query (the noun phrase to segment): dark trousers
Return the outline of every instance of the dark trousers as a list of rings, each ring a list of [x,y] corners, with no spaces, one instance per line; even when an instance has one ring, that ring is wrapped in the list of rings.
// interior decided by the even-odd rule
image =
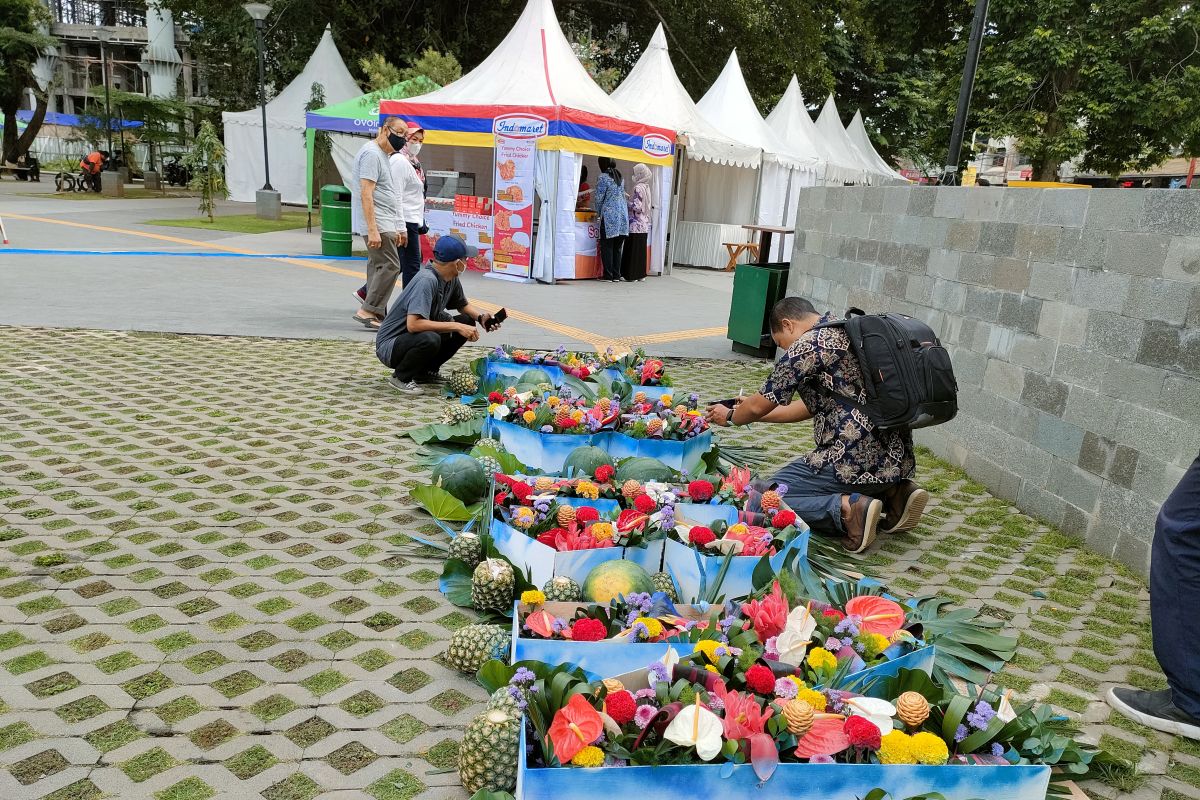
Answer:
[[[426,374],[436,372],[467,342],[466,338],[456,333],[441,333],[430,331],[424,331],[419,333],[404,333],[397,336],[392,345],[391,358],[387,365],[393,368],[395,377],[404,382],[418,379]],[[460,314],[453,319],[457,322],[470,325],[472,322],[469,317]]]
[[[803,461],[796,461],[786,466],[771,479],[775,482],[786,484],[785,502],[817,534],[827,536],[842,536],[846,533],[842,518],[842,496],[857,494],[880,497],[892,484],[845,484],[837,478],[832,467],[826,467],[819,471],[815,470]]]
[[[421,255],[419,226],[413,223],[406,223],[407,245],[402,248],[397,247],[401,263],[401,287],[406,286],[411,278],[417,274],[421,267]],[[359,293],[365,296],[368,284],[363,284]]]
[[[648,233],[630,233],[623,249],[622,262],[622,276],[628,281],[635,281],[644,279],[647,274],[647,245]]]
[[[601,237],[599,247],[603,270],[603,279],[608,280],[618,280],[621,276],[622,252],[626,236],[617,236],[604,238],[603,222],[601,228]]]
[[[1167,678],[1176,707],[1195,719],[1200,720],[1200,642],[1200,630],[1196,626],[1195,600],[1200,594],[1200,457],[1198,455],[1163,505],[1157,518],[1152,548],[1150,576],[1152,638],[1154,653]]]

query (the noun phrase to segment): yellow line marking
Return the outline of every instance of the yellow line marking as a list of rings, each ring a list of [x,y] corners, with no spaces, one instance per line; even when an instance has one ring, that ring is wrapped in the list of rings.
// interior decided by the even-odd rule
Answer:
[[[514,309],[508,309],[508,314],[512,318],[539,328],[587,343],[600,351],[612,346],[615,350],[630,349],[639,345],[680,341],[722,335],[725,331],[724,327],[698,328],[626,337],[610,337],[533,315]],[[51,218],[10,213],[4,216],[14,219],[127,235],[235,254],[257,256],[266,254],[247,249],[156,233],[97,225]],[[362,279],[363,272],[323,264],[313,261],[281,257],[269,259],[276,262]],[[472,298],[471,304],[492,313],[500,309],[500,305]]]

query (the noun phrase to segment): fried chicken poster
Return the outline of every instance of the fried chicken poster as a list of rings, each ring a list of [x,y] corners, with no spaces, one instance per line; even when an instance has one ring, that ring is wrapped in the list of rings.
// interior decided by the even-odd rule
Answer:
[[[494,229],[493,271],[526,277],[530,274],[532,250],[532,219],[537,140],[533,138],[511,138],[497,134],[495,138]]]

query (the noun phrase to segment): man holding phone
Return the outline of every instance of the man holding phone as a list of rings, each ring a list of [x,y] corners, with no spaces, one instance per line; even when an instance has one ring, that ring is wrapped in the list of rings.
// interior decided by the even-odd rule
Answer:
[[[504,317],[477,310],[470,305],[462,288],[459,277],[466,269],[466,259],[477,255],[476,248],[466,246],[460,239],[447,235],[439,238],[434,248],[433,259],[410,280],[390,309],[376,337],[376,353],[381,362],[394,370],[388,382],[399,391],[411,394],[421,393],[420,383],[431,383],[440,379],[439,370],[467,341],[478,341],[480,325],[486,332],[497,330]],[[453,317],[449,310],[457,312]]]

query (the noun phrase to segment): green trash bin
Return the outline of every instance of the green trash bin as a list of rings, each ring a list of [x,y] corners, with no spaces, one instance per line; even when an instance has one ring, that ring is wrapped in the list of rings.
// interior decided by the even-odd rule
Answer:
[[[349,189],[340,185],[326,185],[320,188],[320,195],[322,242],[322,254],[326,256],[337,256],[348,257],[352,255],[353,235],[351,229],[351,194]]]
[[[786,295],[789,269],[788,262],[759,264],[741,264],[737,266],[734,278],[733,292],[726,336],[732,340],[732,349],[736,352],[769,359],[774,357],[776,349],[770,334],[769,313],[774,304]]]

